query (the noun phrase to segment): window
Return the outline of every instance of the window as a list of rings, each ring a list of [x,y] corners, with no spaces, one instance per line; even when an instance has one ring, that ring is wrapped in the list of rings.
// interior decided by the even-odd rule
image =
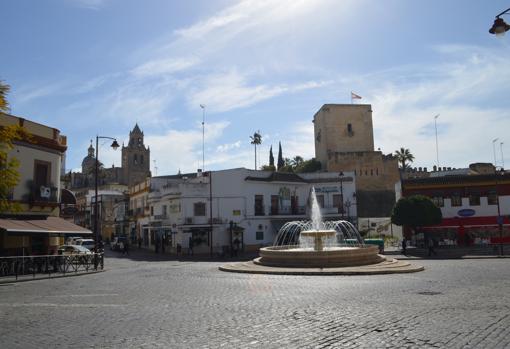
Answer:
[[[134,154],[134,164],[137,164],[138,162],[137,158],[137,154]]]
[[[51,163],[45,161],[35,160],[34,165],[34,183],[37,189],[41,186],[49,186],[50,181],[51,169]]]
[[[498,198],[497,194],[495,190],[491,191],[489,191],[487,197],[488,205],[497,205],[498,203]]]
[[[338,208],[338,213],[343,213],[343,204],[342,195],[338,194],[334,194],[333,197],[333,206]]]
[[[263,199],[263,195],[255,195],[255,208],[254,206],[256,216],[262,216],[265,214],[264,211]]]
[[[459,193],[453,193],[451,197],[451,206],[453,207],[458,206],[462,206],[462,199]]]
[[[262,231],[256,231],[256,240],[263,240],[264,238],[264,232]]]
[[[469,205],[472,206],[480,206],[480,194],[478,193],[470,193],[469,198]]]
[[[162,207],[162,214],[165,218],[167,214],[167,207],[168,206],[164,205]]]
[[[279,213],[279,209],[278,211],[279,205],[279,196],[277,195],[271,195],[271,215],[278,215]]]
[[[352,136],[353,134],[353,130],[352,125],[353,124],[349,123],[347,125],[347,132],[349,136]]]
[[[442,196],[436,196],[432,197],[432,200],[434,204],[438,207],[444,207],[444,200]]]
[[[154,216],[154,208],[152,205],[150,208],[150,212],[151,216]]]
[[[48,200],[51,195],[50,183],[51,169],[51,163],[46,161],[34,160],[34,183],[33,194],[36,200],[43,199]]]
[[[320,208],[324,208],[324,195],[316,195],[317,202]]]
[[[205,202],[196,202],[198,203],[194,203],[194,216],[205,216],[206,214],[206,206]]]

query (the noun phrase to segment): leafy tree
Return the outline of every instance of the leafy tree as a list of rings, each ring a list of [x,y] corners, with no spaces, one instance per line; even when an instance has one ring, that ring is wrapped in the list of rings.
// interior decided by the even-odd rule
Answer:
[[[280,170],[284,165],[285,167],[285,163],[283,159],[282,152],[281,142],[279,142],[279,148],[277,164],[277,170],[280,171]]]
[[[272,171],[272,172],[276,171],[276,169],[274,165],[262,165],[260,169],[264,171]]]
[[[262,138],[260,134],[260,131],[258,131],[254,133],[253,136],[250,136],[251,142],[251,144],[253,144],[255,148],[255,171],[257,168],[257,145],[260,145],[262,142]]]
[[[320,170],[321,170],[322,166],[320,162],[314,158],[311,158],[313,159],[303,161],[300,165],[295,167],[294,171],[297,173],[305,173],[316,172]]]
[[[274,158],[272,150],[272,146],[271,144],[269,155],[269,166],[272,166],[274,169]]]
[[[415,231],[422,227],[433,225],[440,224],[442,220],[442,214],[440,209],[434,204],[430,198],[422,195],[414,195],[407,197],[401,198],[395,205],[392,212],[391,219],[392,223],[400,226],[405,225],[409,226]]]
[[[409,151],[411,150],[401,147],[400,150],[396,150],[395,152],[395,156],[396,156],[398,161],[401,165],[401,169],[404,170],[408,167],[407,162],[411,163],[414,159],[414,155]]]
[[[0,112],[9,112],[9,104],[6,97],[10,89],[10,86],[0,81]]]
[[[0,212],[15,212],[20,210],[20,205],[10,200],[14,187],[19,183],[19,175],[18,171],[19,163],[18,159],[8,156],[9,151],[13,148],[13,142],[17,140],[26,139],[29,137],[27,132],[20,125],[11,125],[0,128],[0,208]]]

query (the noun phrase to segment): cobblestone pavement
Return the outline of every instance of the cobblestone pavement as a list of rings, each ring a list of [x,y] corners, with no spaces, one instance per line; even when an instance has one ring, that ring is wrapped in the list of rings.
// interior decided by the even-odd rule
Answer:
[[[147,254],[132,254],[128,257],[113,255],[105,261],[107,272],[68,278],[27,282],[0,286],[0,348],[6,348],[210,348],[510,348],[510,259],[436,260],[419,260],[426,270],[421,273],[369,276],[286,276],[225,273],[217,269],[223,262],[158,260]]]

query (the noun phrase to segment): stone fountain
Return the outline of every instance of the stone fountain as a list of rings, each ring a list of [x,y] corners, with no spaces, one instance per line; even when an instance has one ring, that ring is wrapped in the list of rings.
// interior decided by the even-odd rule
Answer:
[[[365,245],[361,236],[355,227],[349,221],[323,221],[317,201],[314,189],[312,187],[311,196],[311,221],[294,221],[284,224],[278,233],[272,246],[260,248],[258,257],[250,262],[236,263],[221,266],[219,270],[235,272],[278,274],[369,274],[413,272],[423,270],[423,267],[415,267],[406,262],[394,260],[387,260],[384,256],[380,255],[378,246],[372,245]]]

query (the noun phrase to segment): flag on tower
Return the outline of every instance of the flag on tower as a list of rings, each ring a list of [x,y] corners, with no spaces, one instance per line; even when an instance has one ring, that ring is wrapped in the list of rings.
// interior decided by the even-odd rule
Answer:
[[[362,99],[362,97],[356,94],[351,91],[351,104],[353,104],[353,100],[356,99]]]
[[[351,91],[351,100],[356,99],[362,99],[362,97],[356,94]]]

